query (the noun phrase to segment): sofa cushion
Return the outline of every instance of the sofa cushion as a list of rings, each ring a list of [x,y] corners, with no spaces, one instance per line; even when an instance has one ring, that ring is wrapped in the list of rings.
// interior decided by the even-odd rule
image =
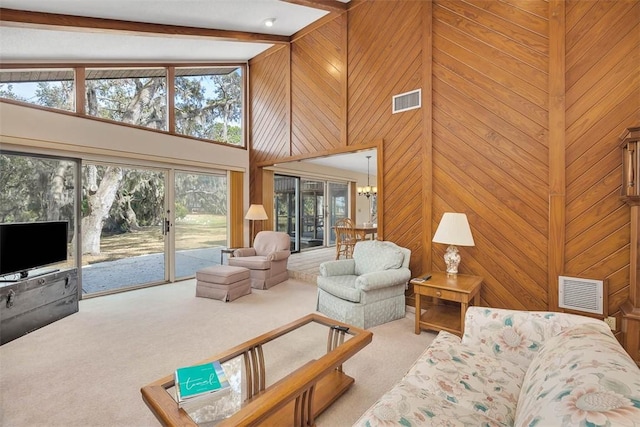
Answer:
[[[476,352],[461,344],[459,337],[444,331],[439,333],[432,343],[417,360],[402,380],[367,411],[356,425],[458,425],[481,426],[512,426],[515,418],[516,406],[521,384],[525,374],[524,369],[516,364],[496,359],[482,352]]]
[[[288,234],[283,232],[269,231],[259,231],[255,237],[253,245],[256,255],[261,255],[266,256],[273,252],[286,250],[290,250],[290,238]]]
[[[468,346],[492,355],[501,359],[516,363],[526,368],[536,355],[546,340],[555,336],[564,330],[578,324],[591,322],[595,323],[602,322],[592,318],[564,313],[525,311],[477,307],[473,306],[467,310],[465,320],[465,328],[462,343]]]
[[[354,426],[365,427],[416,426],[468,426],[497,427],[502,425],[479,412],[462,407],[425,392],[409,383],[400,382],[384,395],[357,420]]]
[[[317,286],[321,289],[341,299],[350,301],[355,303],[359,303],[361,299],[361,293],[359,289],[356,289],[356,282],[357,276],[353,275],[345,275],[341,276],[332,276],[328,278],[321,276],[317,276]]]
[[[265,256],[248,256],[244,257],[231,257],[228,261],[229,265],[239,267],[244,267],[251,270],[267,270],[271,268],[271,261],[268,261]]]
[[[354,249],[353,258],[355,261],[355,274],[358,275],[390,269],[396,269],[402,266],[404,258],[404,254],[398,248],[377,240],[371,241],[362,241],[357,243]]]
[[[482,414],[500,424],[513,425],[520,388],[526,371],[522,366],[500,359],[461,344],[459,337],[444,331],[439,333],[433,342],[415,363],[405,377],[403,381],[421,389],[422,391],[439,397],[443,400]]]
[[[620,345],[604,322],[597,322],[574,326],[547,340],[530,366],[523,383],[516,416],[515,425],[520,426],[568,425],[605,426],[640,426],[640,370]]]

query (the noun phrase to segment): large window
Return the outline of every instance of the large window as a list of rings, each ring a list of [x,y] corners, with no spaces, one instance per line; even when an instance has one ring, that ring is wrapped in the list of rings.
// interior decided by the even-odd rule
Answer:
[[[43,107],[79,113],[88,116],[199,139],[217,142],[241,147],[245,146],[243,125],[244,119],[244,65],[218,65],[216,66],[178,67],[152,66],[136,68],[98,67],[67,69],[0,69],[0,98]],[[76,83],[76,75],[85,77]],[[80,99],[75,92],[76,86],[81,95]]]
[[[86,69],[86,87],[85,106],[87,114],[105,119],[161,130],[167,130],[167,118],[166,69]]]
[[[43,69],[39,70],[0,70],[0,97],[49,108],[75,112],[75,99],[74,86],[75,74],[72,69]]]
[[[77,209],[78,161],[74,159],[3,152],[0,152],[0,223],[25,223],[51,221],[68,221],[67,261],[55,265],[56,268],[71,268],[77,266],[75,243],[76,229],[77,225],[76,216]],[[27,244],[42,245],[48,242],[28,242]]]
[[[242,73],[240,68],[219,67],[221,68],[177,68],[175,82],[175,102],[176,132],[181,134],[199,138],[220,141],[235,145],[242,145]]]

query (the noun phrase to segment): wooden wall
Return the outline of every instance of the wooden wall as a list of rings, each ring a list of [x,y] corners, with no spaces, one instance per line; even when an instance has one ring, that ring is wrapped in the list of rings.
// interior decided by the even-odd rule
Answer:
[[[566,128],[567,194],[566,219],[566,270],[568,274],[609,280],[609,311],[620,319],[618,308],[629,296],[629,281],[630,207],[619,201],[621,178],[621,157],[618,139],[625,128],[640,125],[640,1],[626,1],[584,2],[574,0],[566,2],[566,35]]]
[[[290,47],[281,47],[271,52],[258,61],[254,61],[250,67],[249,72],[250,85],[249,90],[249,138],[250,160],[250,195],[251,203],[262,203],[261,187],[255,166],[257,162],[290,156],[291,127],[290,89]]]
[[[346,132],[346,99],[344,88],[346,61],[344,56],[346,52],[346,14],[328,22],[315,31],[301,37],[292,44],[291,67],[291,98],[292,102],[291,155],[295,155],[328,150],[343,145]]]
[[[557,306],[557,274],[608,280],[611,313],[629,296],[629,209],[618,198],[621,179],[618,137],[626,127],[640,125],[640,3],[635,0],[588,1],[536,0],[437,0],[428,1],[352,1],[351,11],[299,37],[291,46],[250,61],[252,165],[259,161],[384,140],[384,238],[411,249],[413,274],[431,270],[444,270],[444,245],[430,244],[430,239],[444,211],[467,212],[477,246],[462,249],[461,272],[481,275],[486,278],[481,297],[486,306],[545,310]],[[419,88],[423,90],[423,108],[391,115],[392,95]]]

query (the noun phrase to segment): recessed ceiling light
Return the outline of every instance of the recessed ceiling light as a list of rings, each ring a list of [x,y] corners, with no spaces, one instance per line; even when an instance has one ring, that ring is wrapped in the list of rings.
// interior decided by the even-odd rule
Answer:
[[[269,18],[264,20],[263,25],[266,27],[273,27],[274,24],[276,20],[275,18]]]

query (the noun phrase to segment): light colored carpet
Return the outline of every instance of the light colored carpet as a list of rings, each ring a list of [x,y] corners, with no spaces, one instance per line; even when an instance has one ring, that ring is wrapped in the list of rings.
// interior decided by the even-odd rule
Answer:
[[[7,427],[58,426],[153,426],[160,425],[141,399],[140,387],[172,372],[178,367],[194,363],[300,317],[315,310],[316,285],[291,279],[266,291],[254,290],[252,294],[228,303],[215,300],[195,297],[195,279],[187,281],[80,301],[79,312],[4,345],[0,349],[0,425]],[[413,334],[413,313],[407,313],[409,317],[372,328],[373,342],[345,364],[344,370],[357,380],[352,388],[317,419],[317,426],[350,426],[380,396],[400,379],[436,335],[429,333]]]

